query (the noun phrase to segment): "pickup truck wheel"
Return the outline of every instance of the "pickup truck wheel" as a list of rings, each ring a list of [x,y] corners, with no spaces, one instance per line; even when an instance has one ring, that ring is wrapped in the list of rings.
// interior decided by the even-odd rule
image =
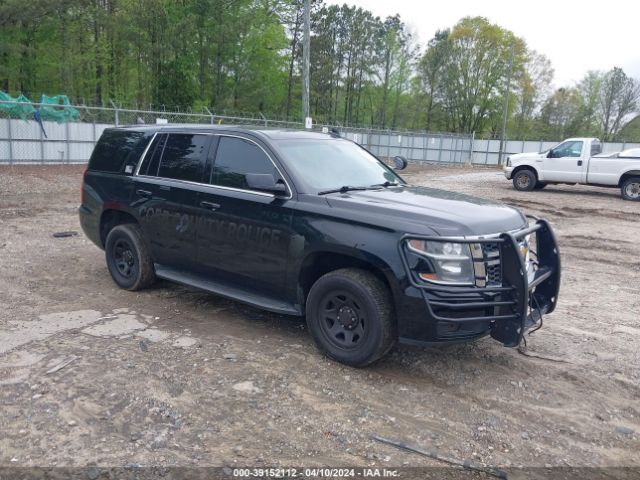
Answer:
[[[121,288],[132,291],[140,290],[151,285],[156,279],[153,263],[147,247],[143,239],[140,227],[135,224],[122,224],[116,226],[108,233],[105,244],[106,263],[112,277],[116,284]]]
[[[525,169],[517,172],[513,178],[513,184],[515,189],[519,191],[531,191],[535,188],[537,181],[535,173],[531,170]]]
[[[347,268],[334,271],[324,275],[313,285],[307,299],[306,312],[307,324],[318,348],[330,357],[342,363],[356,367],[363,367],[377,360],[386,354],[395,343],[396,333],[391,294],[385,284],[371,273],[364,270]]]
[[[631,177],[624,181],[621,187],[621,192],[623,199],[633,201],[640,201],[640,177]]]

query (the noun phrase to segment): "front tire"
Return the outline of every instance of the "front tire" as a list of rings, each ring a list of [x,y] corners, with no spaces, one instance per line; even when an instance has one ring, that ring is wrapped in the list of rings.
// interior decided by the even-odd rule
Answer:
[[[527,169],[523,169],[516,172],[513,178],[513,184],[515,189],[519,191],[532,191],[535,187],[537,183],[537,179],[535,173],[531,170]]]
[[[622,183],[621,188],[621,192],[623,200],[636,201],[640,201],[640,177],[632,177],[627,179]]]
[[[148,248],[144,242],[141,229],[137,224],[122,224],[116,226],[108,232],[105,244],[105,253],[107,266],[112,277],[116,284],[121,288],[132,291],[144,289],[154,283],[156,279],[153,263]]]
[[[307,324],[318,349],[330,357],[342,363],[356,367],[363,367],[374,362],[386,354],[396,342],[396,329],[391,295],[386,285],[372,273],[364,270],[348,268],[334,271],[324,275],[313,285],[307,299],[306,310]]]

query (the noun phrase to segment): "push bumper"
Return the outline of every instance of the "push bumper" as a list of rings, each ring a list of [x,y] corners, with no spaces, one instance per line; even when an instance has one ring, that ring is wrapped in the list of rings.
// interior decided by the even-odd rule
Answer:
[[[501,281],[499,286],[469,287],[447,286],[419,282],[410,274],[412,287],[419,289],[426,305],[426,323],[431,325],[432,334],[422,338],[401,337],[403,343],[421,344],[463,341],[489,335],[506,346],[513,347],[519,345],[526,332],[541,326],[543,316],[555,310],[559,292],[561,268],[559,249],[553,231],[546,220],[537,220],[535,224],[516,232],[504,233],[497,237],[485,239],[455,239],[456,242],[467,243],[497,244],[500,253]],[[529,268],[520,252],[520,241],[529,235],[535,235],[535,256]]]

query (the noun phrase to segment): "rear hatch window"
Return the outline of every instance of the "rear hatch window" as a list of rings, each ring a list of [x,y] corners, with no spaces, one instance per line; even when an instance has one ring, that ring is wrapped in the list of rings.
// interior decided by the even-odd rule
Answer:
[[[103,132],[93,152],[89,162],[89,170],[117,173],[125,171],[131,175],[150,138],[150,135],[137,131],[114,129],[108,129]],[[125,168],[128,166],[132,168]]]

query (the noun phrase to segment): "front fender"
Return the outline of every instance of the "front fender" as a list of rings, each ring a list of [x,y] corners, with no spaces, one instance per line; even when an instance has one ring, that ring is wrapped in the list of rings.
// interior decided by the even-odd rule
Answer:
[[[401,279],[406,275],[396,248],[400,233],[380,225],[374,226],[367,223],[349,221],[325,215],[311,214],[295,215],[292,226],[293,236],[289,252],[288,285],[298,285],[303,269],[308,268],[310,259],[324,255],[335,255],[352,259],[354,264],[367,265],[381,272],[390,286],[395,300],[399,297]],[[320,269],[327,268],[323,264]],[[299,291],[295,295],[299,298]]]
[[[543,181],[545,180],[544,174],[543,170],[540,169],[531,163],[527,162],[525,163],[520,163],[512,167],[511,179],[513,178],[517,171],[524,169],[528,169],[533,171],[538,179],[538,180]]]

